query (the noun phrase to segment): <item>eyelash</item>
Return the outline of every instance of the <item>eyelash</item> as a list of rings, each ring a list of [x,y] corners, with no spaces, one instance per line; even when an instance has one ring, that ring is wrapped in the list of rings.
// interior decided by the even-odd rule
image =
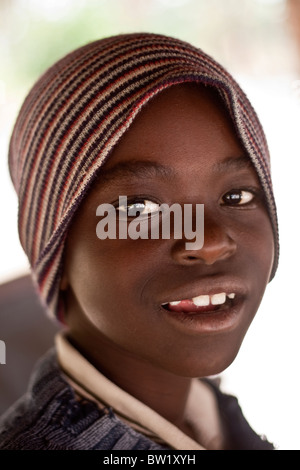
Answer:
[[[232,189],[223,194],[221,198],[221,205],[223,206],[239,208],[247,207],[251,207],[258,199],[262,199],[262,190],[256,188],[250,187],[242,188]],[[156,200],[151,196],[146,195],[142,196],[134,196],[130,197],[127,201],[127,212],[130,205],[141,203],[145,203],[145,201],[159,205],[162,203]],[[232,204],[228,201],[224,201],[225,196],[240,193],[238,194],[244,193],[250,193],[252,196],[251,200],[242,204],[233,202]],[[119,211],[118,201],[112,204]],[[151,216],[151,213],[148,213],[148,216]],[[132,215],[131,217],[136,217]]]
[[[220,204],[223,206],[236,207],[242,208],[243,207],[249,207],[254,204],[257,200],[262,198],[262,191],[257,188],[252,188],[246,187],[248,188],[243,188],[233,189],[229,191],[222,195],[221,200],[224,202]],[[241,195],[242,193],[246,193],[251,194],[252,197],[251,200],[246,202],[242,204],[233,202],[233,203],[228,202],[230,201],[225,201],[224,198],[228,195],[232,195],[237,194]]]
[[[132,215],[128,215],[129,206],[133,205],[134,204],[143,203],[146,201],[147,201],[153,204],[157,204],[159,207],[161,203],[157,201],[151,196],[138,196],[134,197],[134,196],[127,200],[127,217],[131,217],[133,218],[138,216],[140,214]],[[126,211],[120,211],[119,208],[120,207],[118,204],[119,201],[118,201],[114,203],[113,204],[117,210],[118,210],[120,215]],[[149,213],[148,216],[151,216],[151,213]]]

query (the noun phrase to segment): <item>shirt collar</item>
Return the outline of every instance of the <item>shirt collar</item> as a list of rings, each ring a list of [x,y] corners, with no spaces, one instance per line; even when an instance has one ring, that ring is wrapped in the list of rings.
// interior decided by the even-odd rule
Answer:
[[[90,363],[68,340],[64,332],[59,332],[56,336],[55,340],[58,360],[67,380],[79,396],[84,396],[96,402],[99,407],[103,408],[108,406],[112,408],[117,416],[128,424],[133,428],[157,442],[164,443],[172,449],[181,450],[206,450],[200,444],[188,436],[178,428],[149,407],[122,389],[112,382]],[[195,400],[199,402],[199,392],[202,393],[201,400],[207,400],[207,406],[202,407],[202,409],[211,409],[211,395],[201,392],[201,386],[198,380],[194,380],[191,395],[191,403],[195,404]],[[204,421],[210,420],[210,429],[218,428],[218,422],[211,422],[211,417],[217,414],[211,412],[209,416],[201,416]]]

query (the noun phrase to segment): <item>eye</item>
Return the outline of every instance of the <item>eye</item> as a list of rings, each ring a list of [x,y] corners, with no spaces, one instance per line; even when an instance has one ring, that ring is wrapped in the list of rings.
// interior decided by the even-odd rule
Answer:
[[[255,197],[254,193],[252,191],[246,190],[232,190],[223,195],[222,200],[223,205],[238,206],[249,204],[251,202],[252,202]]]
[[[127,205],[118,205],[117,210],[120,216],[134,217],[141,216],[151,216],[159,212],[160,206],[159,204],[147,199],[140,199],[129,202]]]

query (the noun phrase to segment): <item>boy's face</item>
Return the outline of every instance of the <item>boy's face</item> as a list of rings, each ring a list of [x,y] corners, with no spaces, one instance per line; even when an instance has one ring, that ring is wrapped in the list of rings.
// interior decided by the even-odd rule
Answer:
[[[271,272],[274,248],[272,230],[258,177],[237,138],[225,111],[209,90],[191,85],[173,86],[152,100],[136,119],[115,149],[105,165],[99,179],[80,208],[68,235],[62,288],[66,290],[66,321],[70,328],[70,335],[90,358],[105,370],[111,356],[121,370],[124,363],[145,364],[183,376],[205,376],[217,373],[226,368],[235,357],[245,334],[258,308]],[[98,240],[96,233],[96,208],[103,203],[115,204],[120,195],[126,195],[131,204],[135,199],[151,211],[158,204],[204,204],[204,247],[191,251],[185,248],[186,239],[116,239]],[[203,295],[199,302],[209,299],[210,305],[197,309],[190,301],[171,306],[169,302],[195,298]],[[222,302],[223,294],[235,294],[234,298]],[[222,294],[214,297],[220,306],[211,305],[212,296],[216,294]]]

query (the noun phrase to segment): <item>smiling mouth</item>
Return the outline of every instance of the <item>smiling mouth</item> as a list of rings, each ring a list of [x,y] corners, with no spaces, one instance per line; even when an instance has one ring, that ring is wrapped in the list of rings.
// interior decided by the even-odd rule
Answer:
[[[200,295],[191,299],[176,300],[162,304],[163,308],[171,312],[180,312],[193,314],[214,312],[218,310],[221,310],[229,308],[233,306],[234,300],[236,298],[236,294],[233,292],[228,293],[224,292],[220,292],[212,295]]]

